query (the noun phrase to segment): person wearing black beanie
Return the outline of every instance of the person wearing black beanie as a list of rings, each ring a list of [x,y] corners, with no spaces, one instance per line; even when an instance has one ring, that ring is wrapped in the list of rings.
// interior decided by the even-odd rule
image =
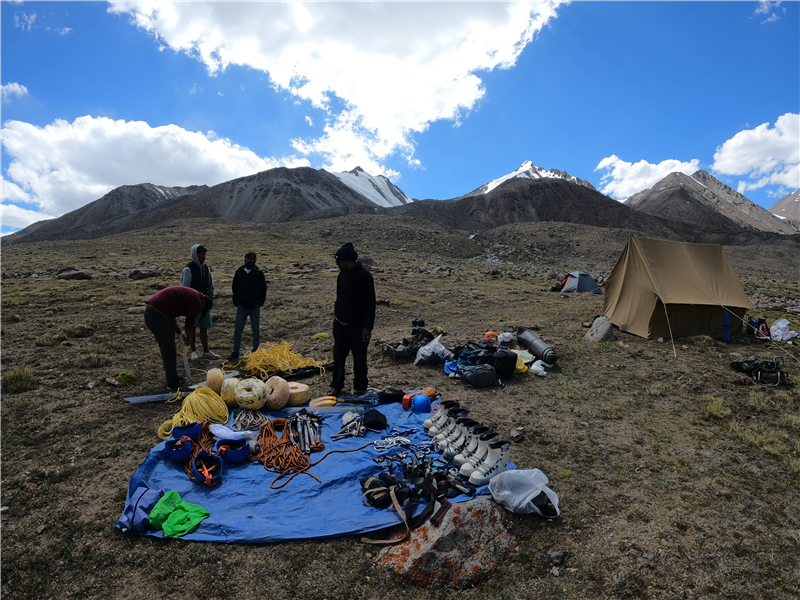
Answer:
[[[337,251],[334,256],[340,272],[337,278],[337,291],[334,312],[333,334],[334,342],[334,363],[332,380],[329,395],[339,396],[344,385],[346,358],[352,351],[353,361],[354,395],[359,396],[366,392],[368,385],[367,351],[375,321],[376,299],[372,274],[357,262],[358,255],[352,243],[348,242]]]

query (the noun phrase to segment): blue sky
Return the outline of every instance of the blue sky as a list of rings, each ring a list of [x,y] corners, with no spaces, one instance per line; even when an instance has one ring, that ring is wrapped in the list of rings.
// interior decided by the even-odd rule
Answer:
[[[2,111],[2,233],[11,232],[43,218],[65,214],[121,185],[147,182],[163,185],[213,184],[277,166],[308,166],[340,172],[357,167],[390,177],[409,197],[443,199],[458,196],[516,169],[525,160],[588,180],[605,193],[620,200],[653,185],[670,172],[704,169],[766,209],[800,185],[800,5],[796,2],[746,2],[332,3],[244,3],[8,2],[0,2]]]

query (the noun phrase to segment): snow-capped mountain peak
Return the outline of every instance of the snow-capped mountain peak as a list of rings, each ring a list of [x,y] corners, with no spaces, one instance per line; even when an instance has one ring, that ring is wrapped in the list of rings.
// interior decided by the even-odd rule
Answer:
[[[394,206],[398,206],[412,202],[402,191],[383,175],[373,176],[367,173],[359,166],[348,172],[333,173],[341,182],[362,195],[378,206],[387,208]]]
[[[519,168],[512,172],[489,182],[481,186],[475,190],[464,196],[469,196],[489,193],[506,181],[510,179],[516,178],[537,179],[552,178],[564,179],[589,188],[595,190],[594,186],[590,183],[573,176],[566,172],[555,169],[546,170],[533,164],[532,161],[524,161]]]

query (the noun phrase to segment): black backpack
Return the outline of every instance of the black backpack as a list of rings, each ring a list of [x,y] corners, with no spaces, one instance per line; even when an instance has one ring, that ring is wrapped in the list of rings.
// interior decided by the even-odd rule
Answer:
[[[466,383],[475,387],[485,387],[497,384],[501,384],[495,367],[489,364],[479,364],[474,366],[461,369],[461,377]]]
[[[498,377],[502,379],[507,379],[512,378],[516,370],[517,360],[517,354],[506,348],[501,347],[495,351],[493,355],[489,359],[488,363],[495,367]]]

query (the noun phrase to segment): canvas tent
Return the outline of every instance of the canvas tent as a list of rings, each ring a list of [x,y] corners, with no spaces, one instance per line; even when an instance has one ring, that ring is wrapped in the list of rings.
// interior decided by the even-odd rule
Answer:
[[[731,337],[740,334],[743,329],[745,311],[752,307],[721,245],[683,243],[639,237],[631,237],[605,284],[604,313],[613,324],[631,333],[648,339],[661,337],[670,338],[703,334],[722,339],[725,308],[729,311]]]
[[[602,291],[594,279],[587,273],[583,271],[571,271],[568,275],[562,282],[562,292],[586,292],[598,294],[602,294]]]

